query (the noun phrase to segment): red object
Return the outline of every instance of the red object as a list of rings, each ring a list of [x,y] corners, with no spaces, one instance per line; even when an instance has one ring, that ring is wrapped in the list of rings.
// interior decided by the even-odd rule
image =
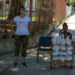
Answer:
[[[55,22],[57,22],[64,18],[66,14],[66,1],[64,0],[56,0],[55,5],[55,12],[54,19],[55,17]]]

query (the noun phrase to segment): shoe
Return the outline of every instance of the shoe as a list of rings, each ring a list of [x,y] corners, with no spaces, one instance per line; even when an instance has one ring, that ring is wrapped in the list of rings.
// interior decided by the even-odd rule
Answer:
[[[14,66],[17,66],[18,63],[17,64],[15,61]]]
[[[22,66],[28,67],[26,63],[25,62],[21,63],[24,65]]]

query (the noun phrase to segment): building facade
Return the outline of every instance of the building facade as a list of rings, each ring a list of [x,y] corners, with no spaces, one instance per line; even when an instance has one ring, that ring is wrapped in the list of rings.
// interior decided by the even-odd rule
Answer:
[[[32,19],[33,30],[35,31],[39,31],[44,29],[48,29],[49,28],[49,24],[53,24],[55,21],[55,23],[61,21],[66,15],[66,1],[64,0],[26,0],[25,5],[26,11],[26,15],[30,16]],[[1,6],[0,11],[0,17],[2,16],[6,17],[4,16],[8,16],[10,8],[11,2],[11,0],[0,0],[0,8]]]

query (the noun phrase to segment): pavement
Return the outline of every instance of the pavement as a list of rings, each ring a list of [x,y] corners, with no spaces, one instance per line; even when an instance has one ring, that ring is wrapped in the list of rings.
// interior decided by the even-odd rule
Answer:
[[[13,51],[12,53],[1,56],[0,57],[0,72],[3,72],[2,73],[2,74],[0,73],[0,74],[1,75],[58,75],[56,74],[61,75],[75,75],[75,54],[74,56],[73,60],[74,58],[73,65],[73,69],[65,67],[61,67],[56,69],[51,70],[50,67],[50,52],[42,52],[44,51],[40,52],[40,57],[38,65],[36,62],[37,60],[37,48],[30,48],[32,49],[28,49],[27,52],[26,62],[28,66],[28,68],[24,67],[22,64],[22,60],[21,53],[18,60],[18,64],[17,67],[12,66],[14,65],[14,55]],[[69,17],[66,21],[67,22],[69,27],[69,32],[70,30],[73,36],[73,41],[75,41],[74,36],[75,38],[75,25],[74,27],[75,21],[74,22],[75,19],[75,15],[73,15]],[[60,25],[59,26],[52,34],[53,35],[58,35],[60,29],[62,29],[62,24]],[[6,74],[3,74],[4,72]]]

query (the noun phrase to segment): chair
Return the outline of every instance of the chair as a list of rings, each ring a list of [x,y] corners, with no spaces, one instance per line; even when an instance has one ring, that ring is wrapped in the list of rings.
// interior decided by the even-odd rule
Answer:
[[[52,37],[40,37],[39,39],[37,52],[37,64],[39,60],[39,51],[51,51],[52,49],[51,48],[52,42],[51,41]],[[45,48],[48,47],[50,48]],[[43,48],[42,49],[42,47],[43,47]]]

